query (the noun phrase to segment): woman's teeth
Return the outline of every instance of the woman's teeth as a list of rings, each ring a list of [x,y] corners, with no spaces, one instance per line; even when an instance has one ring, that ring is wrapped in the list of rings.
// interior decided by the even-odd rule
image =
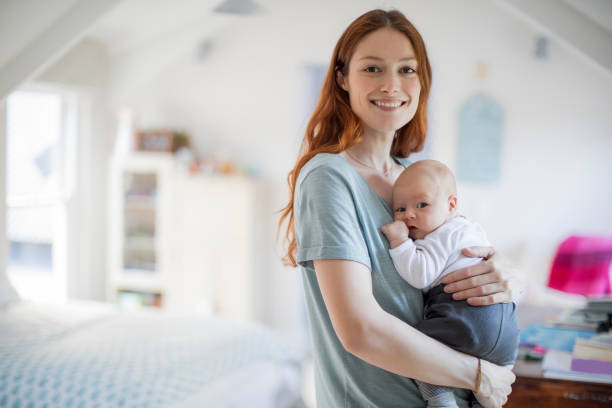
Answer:
[[[374,101],[374,103],[378,106],[382,107],[395,108],[401,106],[403,102],[399,101],[393,102],[388,102]]]

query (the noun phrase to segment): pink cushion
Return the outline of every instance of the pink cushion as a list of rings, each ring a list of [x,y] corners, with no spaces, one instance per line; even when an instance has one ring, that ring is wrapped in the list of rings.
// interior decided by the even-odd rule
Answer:
[[[612,238],[604,237],[592,237],[570,236],[559,247],[555,256],[550,273],[548,286],[569,293],[588,295],[601,295],[611,293],[610,278],[610,264],[612,260]]]

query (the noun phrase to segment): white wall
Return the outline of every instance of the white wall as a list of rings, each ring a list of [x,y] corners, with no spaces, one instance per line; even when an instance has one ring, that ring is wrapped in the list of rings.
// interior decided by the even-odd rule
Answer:
[[[85,83],[102,92],[101,100],[113,101],[109,117],[114,121],[114,110],[127,106],[133,109],[141,127],[170,126],[188,130],[200,155],[230,156],[240,162],[259,166],[268,194],[260,206],[264,215],[260,222],[260,279],[271,291],[259,293],[265,320],[278,327],[291,329],[300,295],[297,271],[283,267],[275,243],[277,211],[287,200],[285,177],[294,161],[306,120],[304,65],[311,64],[327,65],[334,45],[345,26],[362,12],[381,5],[397,7],[406,14],[424,34],[435,74],[431,111],[430,135],[433,156],[454,167],[456,160],[457,114],[460,104],[476,91],[484,91],[501,104],[505,113],[504,144],[501,182],[494,186],[459,185],[463,212],[484,224],[495,246],[515,259],[521,271],[532,281],[543,283],[553,251],[558,242],[570,233],[612,234],[612,188],[607,179],[612,172],[612,78],[551,40],[548,60],[534,59],[535,39],[540,33],[491,1],[336,1],[286,2],[274,0],[266,2],[268,13],[260,16],[237,18],[206,38],[213,45],[205,59],[197,59],[197,49],[185,52],[148,83],[135,79],[133,87],[110,88],[108,96],[103,92],[107,70],[122,80],[109,83],[126,84],[121,60],[105,62],[98,43],[86,42],[42,76],[45,80]],[[114,137],[114,126],[99,126],[100,150],[107,154]],[[478,81],[473,74],[476,63],[483,62],[488,66],[488,77]],[[155,55],[155,48],[137,52]],[[105,177],[100,164],[97,177]],[[104,115],[103,102],[97,114]],[[129,69],[137,72],[136,65],[130,64]],[[82,72],[95,73],[90,78]],[[98,62],[110,67],[101,69]]]
[[[431,20],[436,19],[437,32],[427,26],[424,33],[429,45],[436,76],[436,122],[431,125],[434,138],[434,155],[453,165],[456,160],[457,109],[475,91],[484,91],[501,104],[505,112],[504,144],[501,181],[499,185],[488,187],[460,184],[463,207],[469,215],[483,223],[495,245],[515,258],[524,274],[532,281],[545,284],[550,263],[557,245],[570,234],[612,235],[612,183],[608,182],[612,171],[612,74],[604,72],[554,41],[550,41],[549,57],[544,60],[534,58],[536,37],[540,34],[489,2],[479,2],[478,11],[459,5],[449,13],[430,15]],[[488,66],[490,75],[484,80],[475,80],[473,74],[475,64],[483,60]],[[458,29],[456,21],[470,21]]]
[[[210,38],[213,47],[205,60],[197,60],[197,49],[185,55],[155,80],[127,95],[123,89],[117,89],[114,98],[118,106],[131,106],[139,116],[139,123],[141,127],[172,126],[185,129],[193,136],[196,148],[200,154],[231,157],[243,164],[253,163],[260,168],[268,194],[267,204],[261,210],[264,215],[262,231],[265,235],[260,239],[258,253],[263,255],[257,278],[267,283],[270,292],[257,293],[265,315],[263,320],[277,327],[292,330],[297,312],[295,307],[301,300],[297,271],[283,267],[280,258],[280,251],[275,246],[277,212],[288,199],[285,178],[295,159],[306,116],[302,99],[306,92],[304,86],[304,64],[313,63],[326,64],[335,42],[344,26],[365,8],[354,2],[347,2],[337,6],[333,3],[325,4],[329,19],[313,32],[310,17],[316,20],[313,5],[301,10],[296,3],[287,4],[279,2],[271,13],[253,18],[240,18]]]
[[[7,227],[6,222],[6,140],[6,100],[0,100],[0,283],[4,279],[6,279],[6,272],[8,249],[8,244],[6,234]]]
[[[433,156],[454,167],[456,160],[457,114],[460,104],[476,91],[486,92],[503,106],[505,117],[501,182],[494,186],[460,185],[461,205],[466,213],[484,224],[496,246],[513,258],[527,278],[543,284],[552,254],[559,241],[570,234],[611,234],[612,228],[612,186],[608,180],[612,170],[612,78],[551,40],[548,59],[538,60],[533,56],[538,32],[493,2],[482,0],[465,1],[409,2],[384,3],[399,7],[421,31],[427,43],[434,71],[431,131]],[[294,160],[305,121],[302,100],[304,93],[304,64],[327,64],[335,42],[345,25],[362,12],[381,4],[376,1],[319,2],[273,3],[273,12],[263,16],[240,19],[209,39],[214,47],[205,60],[197,61],[195,50],[182,58],[150,84],[122,97],[120,104],[132,107],[139,114],[141,126],[178,126],[191,132],[199,153],[229,155],[240,161],[256,163],[270,184],[269,224],[269,279],[276,293],[276,305],[268,307],[277,323],[289,322],[293,312],[281,306],[291,303],[299,293],[291,290],[296,273],[282,267],[272,248],[274,219],[272,212],[286,202],[285,177]],[[486,63],[488,74],[484,80],[475,79],[474,70],[478,62]]]
[[[100,43],[91,39],[83,39],[53,65],[37,77],[35,81],[42,84],[47,84],[74,95],[77,112],[76,169],[75,190],[68,204],[70,239],[68,244],[71,249],[68,264],[68,296],[72,298],[105,300],[107,262],[106,257],[106,221],[108,157],[114,132],[109,123],[112,115],[108,107],[108,97],[109,63],[106,48]]]

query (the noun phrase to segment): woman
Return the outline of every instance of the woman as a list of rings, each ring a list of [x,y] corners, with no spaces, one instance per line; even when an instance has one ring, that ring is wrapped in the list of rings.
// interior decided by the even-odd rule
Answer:
[[[347,28],[336,45],[318,104],[309,123],[297,163],[289,175],[290,199],[282,214],[281,223],[287,220],[288,262],[301,267],[314,352],[317,407],[411,407],[425,405],[411,377],[429,383],[461,388],[456,393],[459,406],[466,406],[472,390],[485,406],[500,406],[505,401],[514,377],[510,370],[455,351],[415,330],[412,326],[422,319],[422,294],[397,275],[388,253],[388,245],[379,228],[392,221],[391,186],[408,162],[403,158],[423,148],[426,129],[426,110],[431,80],[431,72],[423,40],[418,32],[399,11],[373,10],[359,17]],[[490,260],[447,276],[445,290],[475,306],[512,301],[513,295],[521,286],[513,276],[507,277]],[[468,255],[489,258],[493,253],[491,248],[472,248]]]

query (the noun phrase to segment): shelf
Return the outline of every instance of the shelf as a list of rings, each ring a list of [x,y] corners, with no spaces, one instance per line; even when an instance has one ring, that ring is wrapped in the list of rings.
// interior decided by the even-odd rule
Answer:
[[[255,201],[255,186],[252,180],[237,176],[193,176],[178,168],[171,156],[135,154],[115,159],[110,180],[110,209],[109,258],[111,266],[107,294],[109,300],[118,301],[118,294],[122,292],[122,302],[129,306],[158,303],[169,311],[193,312],[204,304],[207,311],[214,309],[220,314],[237,318],[248,318],[252,313],[250,276],[254,252],[252,236]],[[218,215],[224,213],[237,214],[230,223]]]
[[[124,290],[148,292],[163,293],[166,287],[165,283],[160,278],[157,272],[153,273],[140,270],[135,270],[129,274],[125,272],[114,278],[113,285],[117,290]]]
[[[163,304],[163,297],[162,293],[155,291],[145,291],[129,289],[118,288],[116,294],[117,302],[120,308],[125,309],[134,309],[152,307],[160,308]]]
[[[145,205],[138,203],[132,203],[126,202],[125,209],[127,211],[146,211],[150,212],[156,210],[156,207],[152,205]]]
[[[125,237],[124,246],[124,250],[135,251],[142,251],[147,252],[145,251],[156,252],[156,243],[154,237]]]
[[[125,196],[125,209],[138,209],[155,210],[157,201],[155,197],[145,196]]]
[[[156,266],[154,262],[150,264],[153,267],[149,268],[148,265],[144,266],[144,262],[133,262],[133,264],[138,266],[131,267],[124,263],[123,273],[132,275],[137,274],[146,274],[150,275],[156,273]]]

